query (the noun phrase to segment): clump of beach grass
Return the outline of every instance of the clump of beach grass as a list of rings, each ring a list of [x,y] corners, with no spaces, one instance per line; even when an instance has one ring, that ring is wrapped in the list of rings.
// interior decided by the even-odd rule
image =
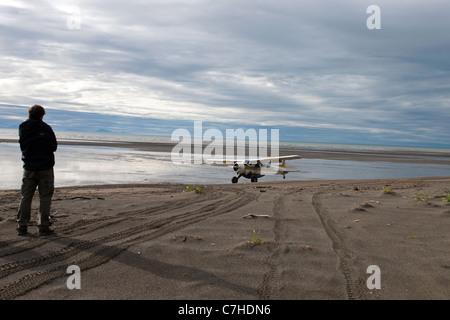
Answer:
[[[411,231],[407,232],[409,233],[409,238],[414,239],[416,239],[417,235],[416,237],[416,234]]]
[[[450,191],[446,189],[445,188],[443,202],[450,202]]]
[[[264,243],[260,236],[260,231],[255,231],[253,228],[253,237],[252,244],[255,245],[262,244]]]
[[[383,194],[393,194],[393,192],[391,188],[389,187],[384,187],[382,191]]]
[[[188,185],[185,189],[184,191],[187,192],[194,191],[199,194],[203,193],[203,192],[202,188],[193,186],[194,185]]]
[[[412,197],[412,198],[416,200],[422,201],[426,203],[428,203],[430,199],[430,196],[429,195],[425,196],[423,196],[419,193]]]

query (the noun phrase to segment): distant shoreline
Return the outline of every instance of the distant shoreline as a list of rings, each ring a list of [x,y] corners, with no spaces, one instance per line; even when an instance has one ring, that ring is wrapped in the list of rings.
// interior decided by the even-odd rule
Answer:
[[[279,150],[280,155],[298,154],[307,159],[345,160],[350,161],[379,161],[403,163],[421,163],[450,165],[450,153],[444,152],[397,151],[384,150],[370,151],[361,151],[340,149],[330,150],[315,148],[310,148],[290,146],[287,147],[281,146]],[[97,141],[67,140],[61,139],[57,142],[61,145],[100,147],[106,147],[125,148],[148,152],[171,152],[177,143],[160,142],[108,141]],[[17,139],[0,139],[0,143],[18,143]],[[209,144],[204,144],[203,147],[207,146]]]

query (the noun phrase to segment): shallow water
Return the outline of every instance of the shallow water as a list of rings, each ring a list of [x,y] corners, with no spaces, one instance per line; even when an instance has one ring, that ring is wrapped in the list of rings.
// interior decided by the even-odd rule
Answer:
[[[55,171],[55,183],[56,187],[103,184],[145,183],[178,183],[187,184],[230,183],[232,178],[235,174],[232,168],[227,166],[198,165],[194,164],[183,165],[172,163],[170,153],[137,151],[130,149],[107,147],[69,146],[60,145],[55,155],[56,160]],[[287,165],[298,172],[292,172],[286,175],[286,180],[311,180],[368,179],[414,177],[445,176],[450,175],[450,165],[388,162],[375,161],[371,162],[315,159],[291,160]],[[0,143],[0,168],[1,180],[0,189],[19,189],[21,184],[22,170],[21,154],[18,143]],[[279,175],[262,177],[261,181],[282,181],[283,177]],[[239,183],[250,183],[247,179],[241,178]]]

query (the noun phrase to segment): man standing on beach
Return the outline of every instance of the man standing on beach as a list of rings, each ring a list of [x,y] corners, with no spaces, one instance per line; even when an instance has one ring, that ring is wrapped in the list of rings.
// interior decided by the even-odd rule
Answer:
[[[45,236],[54,234],[53,230],[49,228],[50,224],[49,220],[51,201],[54,190],[54,173],[53,168],[55,164],[54,152],[57,150],[57,140],[52,128],[43,121],[45,110],[41,105],[34,105],[29,110],[29,119],[23,122],[19,127],[19,140],[24,166],[23,177],[21,189],[21,201],[17,216],[17,230],[19,236],[28,236],[27,227],[31,217],[31,207],[32,201],[36,188],[38,188],[40,200],[38,222],[39,236]]]

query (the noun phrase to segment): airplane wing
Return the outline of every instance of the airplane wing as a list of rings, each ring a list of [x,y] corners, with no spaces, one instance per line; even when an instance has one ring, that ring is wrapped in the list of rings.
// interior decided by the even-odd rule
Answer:
[[[299,155],[289,155],[287,156],[269,157],[265,158],[251,159],[248,160],[251,161],[276,161],[280,162],[286,160],[290,160],[299,159],[303,158]]]
[[[205,162],[213,164],[211,163],[217,164],[221,163],[224,164],[235,163],[241,161],[247,161],[250,163],[263,162],[268,161],[277,162],[281,162],[285,160],[290,160],[299,159],[303,158],[299,155],[289,155],[287,156],[270,157],[260,158],[256,158],[228,159],[206,159]]]

